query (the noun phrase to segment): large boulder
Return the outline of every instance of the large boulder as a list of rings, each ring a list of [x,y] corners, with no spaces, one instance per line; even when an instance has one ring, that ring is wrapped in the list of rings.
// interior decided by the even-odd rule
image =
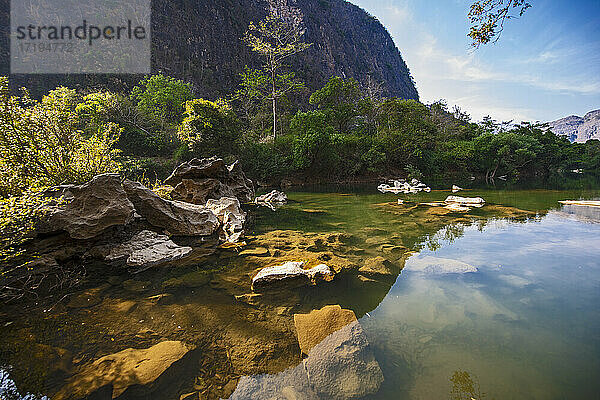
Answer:
[[[111,248],[109,253],[105,258],[106,261],[113,263],[124,263],[136,273],[141,272],[151,267],[163,264],[181,259],[189,255],[192,251],[192,247],[182,247],[177,245],[166,236],[147,230],[143,230],[135,235],[130,240]]]
[[[171,194],[172,199],[199,204],[205,204],[208,199],[219,199],[223,197],[236,197],[241,203],[252,202],[255,193],[252,181],[246,178],[237,161],[228,167],[221,158],[213,157],[204,159],[194,159],[178,166],[170,176],[165,180],[165,184],[175,188]]]
[[[123,188],[118,174],[103,174],[95,177],[84,185],[67,185],[54,188],[42,194],[48,196],[62,196],[67,201],[66,205],[58,207],[50,213],[46,223],[40,226],[40,232],[46,232],[64,230],[74,239],[89,239],[97,236],[108,228],[127,224],[134,218],[134,207]]]
[[[102,357],[83,368],[80,372],[71,378],[68,382],[55,396],[55,400],[82,398],[92,395],[100,389],[108,388],[110,394],[108,398],[117,398],[131,387],[137,389],[141,386],[150,385],[175,363],[181,360],[191,349],[183,343],[178,341],[164,341],[146,349],[137,349],[129,348],[119,352]]]
[[[384,379],[381,369],[370,347],[364,331],[351,310],[342,310],[339,306],[329,306],[306,315],[302,324],[307,328],[313,328],[320,332],[314,339],[320,341],[313,345],[306,358],[297,366],[276,374],[264,374],[242,377],[229,400],[256,399],[302,399],[307,400],[330,399],[342,400],[363,398],[376,393]],[[335,318],[333,322],[327,321],[329,317]],[[325,324],[327,328],[321,329],[320,324]]]
[[[173,201],[162,198],[152,191],[140,183],[127,180],[122,184],[124,189],[134,206],[137,213],[146,218],[148,222],[154,226],[165,229],[170,233],[174,235],[193,236],[208,236],[214,233],[219,227],[219,221],[214,213],[203,206],[177,201]]]
[[[384,377],[379,365],[370,347],[365,334],[358,321],[354,321],[328,336],[311,350],[304,364],[311,388],[323,399],[359,399],[377,392],[382,384]]]

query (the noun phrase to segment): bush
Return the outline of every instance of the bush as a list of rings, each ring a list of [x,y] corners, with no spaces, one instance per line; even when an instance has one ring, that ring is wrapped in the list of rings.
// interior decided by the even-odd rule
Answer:
[[[47,186],[69,183],[82,183],[101,173],[119,171],[119,165],[116,160],[119,153],[113,146],[118,139],[121,130],[115,123],[108,123],[96,127],[95,131],[85,134],[78,126],[78,117],[75,110],[79,99],[75,91],[62,87],[53,90],[39,102],[31,99],[25,90],[21,97],[9,95],[8,78],[0,77],[0,165],[3,169],[0,175],[0,196],[17,195],[32,187]]]
[[[305,112],[298,112],[291,122],[290,128],[294,139],[293,148],[294,166],[301,170],[310,170],[313,174],[317,175],[330,172],[330,168],[335,161],[336,154],[333,150],[335,129],[327,123],[327,116],[322,111]]]

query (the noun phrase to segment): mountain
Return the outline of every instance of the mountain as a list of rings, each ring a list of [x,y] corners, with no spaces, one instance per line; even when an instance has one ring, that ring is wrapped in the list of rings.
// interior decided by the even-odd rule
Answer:
[[[342,0],[153,0],[152,5],[152,69],[191,82],[196,96],[211,98],[232,94],[239,82],[239,74],[245,66],[258,67],[261,61],[241,40],[250,22],[262,20],[271,7],[281,4],[299,9],[303,17],[306,28],[304,40],[313,44],[309,49],[290,60],[291,68],[305,82],[311,91],[319,88],[333,75],[353,77],[364,85],[370,83],[381,87],[383,95],[418,100],[418,93],[407,66],[388,32],[378,20],[360,8]],[[102,86],[124,91],[139,80],[137,76],[84,75],[75,76],[47,75],[16,75],[11,78],[14,87],[25,86],[37,91],[50,89],[60,84],[76,87],[85,86]],[[8,73],[7,33],[8,11],[5,0],[0,0],[0,21],[4,40],[0,40],[0,74],[4,75]]]
[[[578,116],[570,116],[548,123],[549,127],[555,134],[567,136],[571,142],[578,142],[583,143],[591,139],[600,139],[600,110],[587,112],[583,118]]]

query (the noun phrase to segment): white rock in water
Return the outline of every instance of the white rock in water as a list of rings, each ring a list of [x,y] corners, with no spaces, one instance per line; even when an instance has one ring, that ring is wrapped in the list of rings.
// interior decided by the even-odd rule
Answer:
[[[449,196],[443,201],[448,204],[451,203],[457,203],[462,205],[466,205],[474,207],[480,207],[484,205],[485,204],[485,200],[483,198],[479,197],[471,198],[455,196]]]
[[[297,280],[299,281],[300,285],[313,284],[317,283],[318,280],[333,275],[333,273],[327,265],[321,264],[307,270],[302,268],[306,264],[302,261],[298,262],[289,261],[281,265],[263,268],[257,274],[252,280],[252,288],[265,286],[274,283],[290,280],[290,281]]]
[[[431,192],[431,188],[427,187],[426,187],[422,190],[428,193]]]
[[[255,203],[284,203],[288,201],[287,196],[285,193],[275,190],[274,190],[269,193],[259,196],[255,198]]]
[[[453,185],[452,188],[452,192],[455,193],[461,190],[463,190],[463,189],[456,185]]]

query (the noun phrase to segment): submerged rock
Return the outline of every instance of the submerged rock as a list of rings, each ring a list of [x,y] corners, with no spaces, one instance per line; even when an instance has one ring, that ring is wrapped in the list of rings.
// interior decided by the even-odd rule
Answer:
[[[307,328],[314,328],[319,332],[305,343],[312,346],[303,362],[297,366],[273,375],[258,375],[242,377],[229,400],[254,399],[302,399],[307,400],[330,399],[357,399],[374,394],[378,391],[384,379],[381,369],[370,347],[365,334],[352,311],[343,309],[339,306],[328,306],[307,314],[301,314],[305,317],[301,324]]]
[[[477,268],[469,264],[456,260],[446,258],[442,258],[430,256],[417,256],[409,259],[406,265],[405,269],[409,271],[417,272],[434,275],[445,274],[460,274],[478,272]]]
[[[364,265],[359,268],[359,273],[369,278],[379,278],[381,277],[386,278],[391,277],[395,278],[397,276],[397,272],[394,267],[393,263],[381,256],[366,259]],[[397,251],[401,251],[404,249],[401,248]],[[389,248],[393,248],[393,246]]]
[[[294,314],[294,323],[300,348],[303,353],[308,355],[313,348],[331,334],[337,331],[347,325],[357,320],[356,316],[352,310],[343,309],[338,305],[329,305],[318,310],[314,310],[307,314]]]
[[[208,236],[214,233],[219,227],[219,221],[213,212],[203,206],[177,201],[167,200],[160,197],[155,193],[140,183],[127,180],[122,184],[129,198],[134,205],[137,213],[146,218],[148,222],[154,226],[165,229],[170,233],[175,235],[194,236]]]
[[[40,232],[49,232],[61,230],[68,232],[69,236],[74,239],[89,239],[97,236],[108,228],[129,223],[134,217],[134,207],[123,188],[118,174],[103,174],[95,177],[89,182],[82,185],[69,185],[53,188],[43,193],[45,195],[64,196],[68,204],[59,207],[50,214],[47,223],[40,226]]]
[[[141,272],[151,267],[163,264],[184,258],[192,252],[192,247],[182,247],[177,245],[165,235],[161,235],[151,231],[145,230],[136,234],[133,238],[126,242],[113,247],[105,258],[105,260],[112,263],[121,261],[126,263],[136,273]]]
[[[354,321],[338,330],[313,347],[304,363],[311,387],[321,398],[334,399],[358,399],[377,392],[382,384],[384,377],[380,367],[370,347],[366,336],[358,321]]]
[[[447,204],[455,203],[460,205],[472,207],[481,207],[485,204],[485,200],[480,197],[471,198],[467,197],[453,196],[449,196],[443,201]]]
[[[129,348],[114,354],[102,357],[85,367],[77,374],[70,379],[67,384],[54,396],[55,400],[82,398],[92,395],[101,388],[109,386],[110,397],[117,398],[129,388],[150,385],[175,363],[182,359],[191,349],[180,341],[164,341],[146,349],[137,349]]]
[[[321,264],[309,269],[303,269],[305,262],[296,262],[290,261],[281,265],[263,268],[257,274],[252,280],[252,290],[259,289],[278,283],[284,283],[289,287],[316,284],[320,281],[332,279],[334,274],[330,268],[326,264]]]

